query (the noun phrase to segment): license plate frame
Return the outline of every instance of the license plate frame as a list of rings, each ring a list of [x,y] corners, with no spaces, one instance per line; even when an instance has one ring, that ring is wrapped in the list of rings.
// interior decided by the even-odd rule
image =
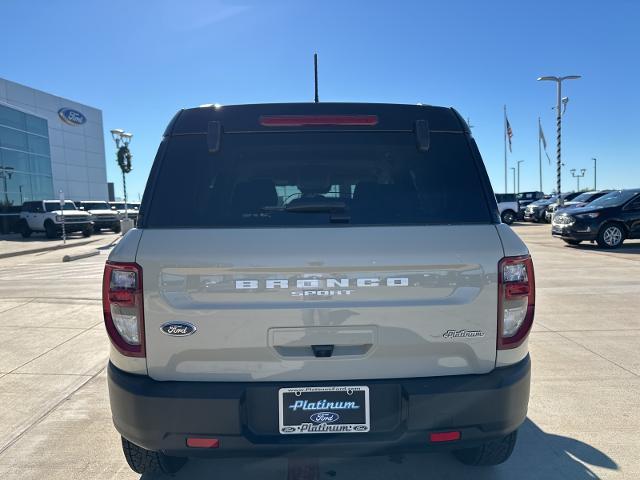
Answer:
[[[280,388],[278,392],[279,418],[279,433],[284,435],[299,434],[366,433],[370,431],[370,404],[369,386],[353,386],[297,387]]]

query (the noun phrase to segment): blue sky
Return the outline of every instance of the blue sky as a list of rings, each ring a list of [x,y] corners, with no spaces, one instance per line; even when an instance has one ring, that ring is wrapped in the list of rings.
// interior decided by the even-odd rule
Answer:
[[[320,53],[320,96],[321,100],[423,103],[456,107],[470,121],[496,192],[504,191],[503,154],[503,107],[506,103],[514,135],[510,167],[521,159],[521,190],[538,189],[537,117],[541,115],[551,157],[555,160],[555,85],[535,80],[539,75],[583,75],[581,80],[567,82],[564,92],[570,99],[563,126],[563,160],[566,164],[563,187],[576,188],[568,170],[588,168],[582,184],[593,185],[593,156],[598,158],[598,187],[640,187],[640,159],[638,141],[640,126],[639,58],[640,32],[640,2],[634,1],[441,1],[334,1],[180,0],[87,2],[82,0],[3,0],[0,18],[0,76],[103,109],[104,129],[122,128],[133,132],[134,170],[128,178],[129,192],[134,198],[143,192],[148,172],[165,125],[179,108],[208,103],[225,104],[282,101],[310,101],[313,97],[312,53]],[[121,189],[111,136],[106,137],[108,176]],[[554,170],[544,159],[543,187],[549,192],[555,184]]]

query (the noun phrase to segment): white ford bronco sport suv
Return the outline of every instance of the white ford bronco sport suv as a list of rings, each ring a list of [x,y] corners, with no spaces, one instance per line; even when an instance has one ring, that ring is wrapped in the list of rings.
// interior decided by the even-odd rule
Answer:
[[[94,232],[98,233],[103,229],[109,229],[116,233],[120,233],[121,229],[119,212],[113,209],[110,204],[105,201],[81,201],[76,203],[79,209],[87,212],[92,215],[94,226]]]
[[[62,232],[64,223],[65,233],[82,232],[83,236],[88,237],[92,235],[93,231],[93,227],[92,216],[88,213],[77,209],[76,205],[70,200],[65,201],[63,209],[59,200],[46,200],[42,201],[32,201],[24,202],[21,208],[20,217],[17,227],[23,238],[29,238],[33,232],[44,232],[47,238],[52,239],[58,237]]]
[[[105,268],[103,287],[104,320],[111,342],[108,382],[112,414],[129,465],[137,472],[176,472],[189,457],[371,455],[449,449],[464,464],[491,465],[506,461],[515,446],[517,430],[527,415],[531,371],[527,343],[534,316],[534,270],[526,245],[500,220],[494,194],[476,145],[462,117],[453,109],[428,106],[320,103],[248,105],[194,108],[180,111],[169,124],[154,161],[141,206],[138,228],[128,232],[111,254]]]

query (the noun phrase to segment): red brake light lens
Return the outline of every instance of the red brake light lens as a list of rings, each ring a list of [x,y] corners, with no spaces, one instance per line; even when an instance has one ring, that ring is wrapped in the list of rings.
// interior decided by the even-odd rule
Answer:
[[[140,357],[145,357],[142,275],[142,268],[134,263],[124,263],[106,262],[103,279],[103,312],[106,329],[112,343],[117,350],[125,356]]]
[[[218,439],[212,438],[208,438],[188,437],[186,443],[189,448],[219,448],[220,443]]]
[[[272,116],[260,116],[260,125],[268,127],[294,127],[317,126],[376,126],[379,118],[375,115],[274,115]]]
[[[523,343],[531,329],[533,323],[535,308],[535,283],[533,263],[530,255],[515,257],[506,257],[501,260],[498,266],[498,326],[497,349],[510,349],[515,348]]]
[[[434,443],[447,442],[460,440],[462,434],[458,431],[450,431],[448,432],[436,432],[430,433],[430,441]]]

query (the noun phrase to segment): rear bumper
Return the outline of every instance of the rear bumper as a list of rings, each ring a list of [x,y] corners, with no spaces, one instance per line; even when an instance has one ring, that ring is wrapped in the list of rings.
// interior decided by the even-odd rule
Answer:
[[[126,373],[109,364],[108,381],[111,407],[114,424],[121,435],[136,444],[150,450],[159,450],[172,455],[220,457],[270,455],[307,455],[342,456],[386,454],[400,452],[459,449],[479,444],[489,439],[503,436],[517,429],[526,418],[530,381],[530,361],[528,356],[516,365],[496,369],[488,374],[430,378],[328,382],[253,383],[159,382],[146,377]],[[332,386],[349,384],[370,386],[371,431],[367,433],[303,435],[278,435],[278,388],[301,386]],[[195,449],[186,447],[187,436],[215,437],[221,442],[218,449]],[[453,442],[429,444],[429,432],[460,430],[462,439]]]

